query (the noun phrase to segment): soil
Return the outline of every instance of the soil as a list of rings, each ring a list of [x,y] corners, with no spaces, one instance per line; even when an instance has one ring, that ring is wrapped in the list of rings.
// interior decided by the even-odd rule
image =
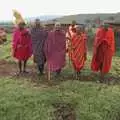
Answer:
[[[41,82],[46,82],[47,80],[47,74],[46,74],[42,76],[38,76],[37,71],[37,67],[36,69],[35,65],[28,65],[27,68],[28,74],[22,74],[18,75],[16,74],[18,70],[18,68],[17,64],[13,62],[13,63],[5,61],[6,60],[0,60],[0,76],[3,77],[15,77],[22,78],[20,77],[26,78],[34,82],[38,82],[39,79],[39,83],[41,79],[43,81]],[[95,82],[97,78],[98,80],[99,78],[100,77],[95,74],[92,73],[86,76],[84,75],[81,75],[77,78],[71,74],[72,75],[66,75],[64,74],[56,78],[54,76],[50,75],[52,76],[51,78],[52,82],[53,80],[56,85],[57,82],[57,84],[62,81],[71,80],[77,80],[86,82],[87,81],[91,81]],[[120,78],[115,76],[109,76],[110,81],[109,79],[109,81],[113,84],[119,84],[120,82],[119,83]],[[108,79],[107,77],[106,79]]]
[[[58,103],[54,103],[53,106],[55,110],[54,113],[54,117],[55,115],[54,120],[76,120],[76,116],[74,107],[72,107],[74,106],[68,103],[64,103],[60,102]]]
[[[0,76],[4,76],[2,77],[7,76],[13,76],[17,73],[18,69],[17,68],[17,64],[15,63],[11,63],[4,60],[1,60],[0,63]],[[33,69],[33,66],[28,66],[28,70],[30,73]]]

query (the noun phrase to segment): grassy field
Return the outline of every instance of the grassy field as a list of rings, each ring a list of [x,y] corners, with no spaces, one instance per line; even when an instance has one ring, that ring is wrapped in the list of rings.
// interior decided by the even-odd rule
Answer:
[[[119,59],[120,52],[117,52],[117,57],[116,55],[113,59],[113,65],[112,69],[110,73],[107,77],[109,77],[113,79],[115,78],[117,79],[117,83],[109,85],[103,84],[99,84],[95,82],[98,78],[99,77],[98,75],[91,72],[90,67],[91,56],[89,54],[88,59],[85,68],[82,73],[83,77],[79,80],[71,80],[71,75],[73,71],[72,68],[68,64],[65,68],[63,74],[64,78],[60,78],[56,80],[53,80],[53,85],[51,86],[47,84],[45,77],[41,77],[41,78],[36,75],[35,77],[27,76],[28,77],[24,76],[17,77],[9,75],[2,75],[0,72],[0,97],[1,95],[0,102],[0,120],[53,120],[55,108],[54,109],[53,104],[58,102],[63,103],[70,103],[73,107],[75,110],[76,116],[76,120],[120,120],[120,84],[119,86],[120,68]],[[12,57],[11,58],[10,39],[11,39],[10,35],[8,36],[9,40],[9,41],[3,45],[0,46],[0,62],[4,60],[7,62],[7,65],[11,65],[15,63]],[[30,61],[28,65],[32,65],[32,61]],[[0,68],[1,70],[1,66],[4,64],[0,64]],[[9,69],[6,66],[5,70]],[[54,119],[57,120],[59,119]]]

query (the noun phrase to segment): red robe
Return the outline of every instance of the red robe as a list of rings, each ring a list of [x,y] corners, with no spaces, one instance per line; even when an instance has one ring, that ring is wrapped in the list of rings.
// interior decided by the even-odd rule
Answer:
[[[87,34],[81,33],[81,35],[78,35],[76,34],[72,37],[71,42],[71,47],[72,47],[70,52],[69,50],[69,54],[74,68],[76,72],[80,72],[80,71],[84,66],[86,59],[87,48],[86,45],[86,38],[87,40],[86,35]]]
[[[111,67],[112,59],[113,54],[114,56],[115,49],[114,44],[115,46],[114,33],[112,29],[113,28],[108,28],[108,31],[106,31],[102,28],[99,28],[99,29],[96,34],[94,45],[94,51],[91,65],[91,69],[96,72],[100,71],[99,70],[103,73],[108,73]]]
[[[31,37],[27,29],[21,30],[18,29],[14,31],[12,44],[13,46],[13,57],[14,57],[19,60],[24,60],[22,61],[29,59],[27,58],[31,57],[32,53],[32,46]]]

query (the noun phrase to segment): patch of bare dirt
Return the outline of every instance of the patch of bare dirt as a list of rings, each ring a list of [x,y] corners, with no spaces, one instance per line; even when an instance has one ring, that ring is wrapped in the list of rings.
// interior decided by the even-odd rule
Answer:
[[[74,105],[72,105],[68,103],[64,103],[60,102],[58,103],[54,103],[53,106],[55,108],[54,115],[55,116],[53,120],[76,120],[76,115],[75,110],[73,106]]]
[[[36,83],[35,86],[36,87],[40,85],[41,83],[46,84],[48,84],[47,79],[47,78],[46,74],[41,76],[37,74],[37,69],[35,65],[28,65],[27,68],[28,73],[24,73],[18,74],[18,66],[17,64],[13,62],[13,63],[5,61],[6,60],[0,60],[0,77],[8,77],[15,78],[19,80],[20,78],[20,80],[24,80],[24,79],[33,83]]]
[[[0,63],[0,76],[8,76],[13,75],[11,74],[16,72],[16,64],[11,64],[5,61],[6,60],[1,60]]]
[[[0,76],[14,76],[15,74],[16,72],[17,74],[18,68],[18,67],[16,63],[11,63],[4,60],[1,60],[0,63]],[[32,66],[28,66],[28,71],[31,72],[32,71],[34,67]]]

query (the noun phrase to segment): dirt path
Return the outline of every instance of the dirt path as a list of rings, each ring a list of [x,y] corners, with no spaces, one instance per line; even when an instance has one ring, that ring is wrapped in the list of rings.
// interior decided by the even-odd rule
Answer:
[[[30,73],[26,74],[22,74],[18,75],[16,74],[18,70],[18,67],[16,63],[6,62],[8,61],[3,60],[1,61],[0,62],[0,76],[3,77],[9,77],[19,79],[25,79],[36,83],[37,82],[41,79],[42,79],[43,82],[45,78],[46,79],[44,75],[44,79],[42,76],[40,79],[40,76],[39,78],[36,72],[37,72],[37,71],[34,65],[32,66],[28,65],[27,67],[27,71]]]
[[[16,77],[18,78],[16,79],[22,78],[24,79],[25,77],[28,81],[29,80],[33,82],[42,82],[46,83],[47,81],[47,77],[46,73],[45,75],[40,77],[40,76],[37,75],[37,70],[34,65],[28,65],[27,67],[27,71],[30,73],[26,74],[22,74],[18,76],[16,74],[16,73],[18,69],[18,67],[16,63],[11,63],[4,60],[0,60],[0,76],[3,77]],[[86,76],[82,75],[80,76],[78,80],[86,82],[85,81],[89,82],[87,81],[96,81],[98,78],[99,80],[98,75],[91,73],[90,74]],[[63,75],[58,78],[53,78],[52,80],[56,82],[58,83],[56,84],[60,83],[57,81],[61,81],[72,80],[76,79],[74,75],[73,77],[72,73],[71,75],[66,75],[64,72]],[[111,80],[112,81],[116,81],[114,82],[118,84],[118,81],[120,84],[120,78],[119,78],[115,76],[109,76]]]
[[[16,73],[18,69],[16,68],[18,68],[16,63],[11,63],[4,60],[1,60],[0,63],[0,76],[12,76],[16,74],[14,73]],[[35,68],[32,66],[28,66],[28,70],[31,74],[32,71],[35,72]]]
[[[16,74],[17,70],[18,72],[18,67],[16,63],[11,63],[4,60],[3,60],[1,61],[0,62],[0,76],[5,77],[17,77],[21,78],[21,77],[25,78],[30,79],[33,81],[35,81],[40,78],[45,80],[46,82],[47,80],[47,75],[46,74],[43,76],[38,78],[37,71],[37,70],[34,65],[30,66],[29,64],[27,67],[27,71],[30,73],[26,74],[22,74],[18,76]],[[70,80],[74,80],[75,78],[72,74],[70,75],[66,75],[64,72],[63,75],[56,79],[59,79],[61,81]],[[86,77],[82,76],[82,79],[86,80],[90,80],[90,79],[87,75]]]
[[[9,76],[13,74],[11,73],[14,73],[16,71],[15,66],[16,68],[16,64],[10,64],[7,62],[3,60],[1,60],[0,63],[0,76]]]

